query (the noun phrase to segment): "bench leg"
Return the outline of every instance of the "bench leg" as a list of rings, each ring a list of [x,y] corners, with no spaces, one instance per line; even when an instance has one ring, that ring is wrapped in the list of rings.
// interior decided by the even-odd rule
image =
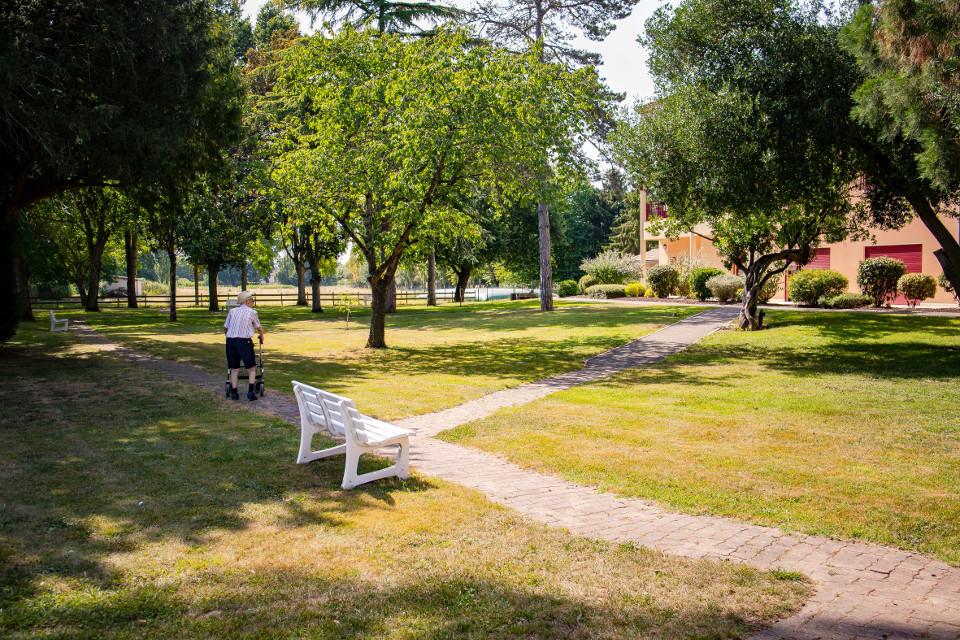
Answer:
[[[346,452],[346,445],[344,444],[317,451],[311,451],[313,436],[318,432],[313,430],[305,429],[301,429],[301,440],[297,460],[297,464],[305,464],[315,460],[342,454]]]
[[[409,474],[409,441],[405,440],[402,444],[386,446],[398,446],[399,448],[395,464],[379,470],[359,475],[358,470],[359,459],[364,450],[351,448],[347,451],[347,455],[342,486],[345,491],[369,482],[395,476],[405,480]],[[375,449],[371,449],[369,453],[374,453]]]

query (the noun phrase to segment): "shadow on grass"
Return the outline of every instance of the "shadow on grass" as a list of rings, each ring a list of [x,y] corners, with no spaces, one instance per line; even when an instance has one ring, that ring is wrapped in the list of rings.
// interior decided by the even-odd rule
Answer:
[[[90,638],[92,629],[111,635],[124,630],[145,638],[267,637],[274,638],[322,637],[344,640],[389,637],[403,627],[405,636],[422,640],[487,637],[494,638],[536,638],[544,640],[594,637],[594,630],[606,629],[612,637],[637,637],[637,632],[645,632],[642,637],[696,638],[733,638],[758,628],[730,609],[706,605],[692,599],[680,607],[660,607],[654,598],[639,606],[623,607],[615,603],[598,603],[523,589],[497,581],[449,575],[384,588],[368,581],[346,578],[335,580],[303,571],[258,572],[254,578],[237,575],[215,574],[202,577],[202,582],[233,587],[216,590],[201,602],[189,602],[175,592],[175,585],[108,591],[95,598],[18,605],[0,615],[8,631],[57,628],[57,638]]]
[[[0,374],[6,381],[4,410],[0,416],[0,606],[32,595],[38,578],[89,580],[103,588],[115,588],[117,577],[102,560],[106,555],[135,549],[151,542],[176,540],[191,545],[203,544],[212,530],[243,530],[249,522],[246,512],[253,505],[274,509],[282,526],[322,525],[337,528],[349,512],[392,507],[395,492],[429,491],[434,485],[419,478],[380,481],[349,492],[340,491],[344,460],[339,456],[306,465],[294,465],[298,436],[290,425],[250,413],[213,399],[203,391],[168,382],[158,383],[141,379],[136,367],[120,365],[102,356],[56,357],[37,348],[0,348]],[[389,464],[382,459],[363,457],[361,473]],[[318,501],[322,508],[304,509],[298,496]]]

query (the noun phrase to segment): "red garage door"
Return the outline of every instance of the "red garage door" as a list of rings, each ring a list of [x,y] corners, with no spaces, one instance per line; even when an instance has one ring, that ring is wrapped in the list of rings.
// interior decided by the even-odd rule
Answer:
[[[907,245],[870,246],[865,248],[865,258],[886,257],[894,258],[901,261],[905,264],[907,273],[922,273],[922,245],[918,244],[910,244]],[[902,296],[898,296],[894,303],[899,304],[905,304],[906,300]]]
[[[815,250],[815,254],[809,263],[803,267],[804,269],[811,270],[813,269],[826,270],[830,269],[831,261],[831,252],[830,248],[819,248]]]

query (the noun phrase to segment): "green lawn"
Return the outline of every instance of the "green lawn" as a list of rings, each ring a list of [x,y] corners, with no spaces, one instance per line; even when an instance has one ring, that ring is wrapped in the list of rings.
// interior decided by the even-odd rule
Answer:
[[[0,347],[0,373],[5,381],[4,409],[0,414],[0,637],[129,639],[236,638],[440,639],[445,638],[735,638],[798,609],[810,588],[791,574],[759,572],[727,563],[670,558],[648,550],[581,539],[531,523],[463,488],[424,477],[380,482],[349,493],[338,490],[342,460],[331,459],[304,466],[293,465],[298,440],[295,428],[176,382],[142,379],[135,367],[122,364],[66,335],[24,326],[14,344]]]
[[[522,465],[629,496],[647,497],[684,512],[717,514],[805,532],[875,541],[932,554],[958,565],[960,559],[960,320],[870,314],[769,311],[770,329],[757,333],[723,331],[661,365],[626,373],[610,381],[575,388],[442,434],[446,439],[503,454]]]
[[[403,308],[388,319],[388,350],[365,350],[369,316],[366,310],[354,315],[349,329],[334,310],[312,315],[308,309],[292,307],[264,307],[259,310],[268,336],[263,350],[269,386],[290,394],[290,381],[296,379],[353,398],[364,412],[389,420],[454,406],[488,393],[581,367],[585,359],[699,311],[689,307],[636,308],[601,304],[561,304],[554,314],[539,313],[535,302],[489,303],[433,308]],[[121,342],[166,358],[188,362],[217,373],[225,368],[222,331],[223,315],[195,309],[180,310],[178,324],[167,323],[161,310],[149,309],[140,311],[114,310],[94,314],[70,313],[63,316],[82,317],[99,330]]]

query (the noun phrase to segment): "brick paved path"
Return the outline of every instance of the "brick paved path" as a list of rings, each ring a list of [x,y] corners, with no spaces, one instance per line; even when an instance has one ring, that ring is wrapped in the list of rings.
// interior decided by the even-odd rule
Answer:
[[[499,457],[438,440],[431,437],[442,430],[489,415],[500,408],[524,404],[565,388],[610,376],[623,369],[655,362],[694,343],[736,317],[736,309],[720,308],[692,317],[590,360],[582,370],[489,395],[451,409],[403,420],[398,423],[418,430],[412,446],[412,462],[419,471],[482,491],[491,499],[545,524],[564,527],[576,535],[638,544],[680,556],[730,560],[761,568],[803,572],[815,582],[817,592],[798,614],[755,636],[753,640],[960,640],[960,570],[921,555],[870,544],[834,540],[818,536],[788,535],[774,528],[751,525],[723,518],[674,514],[647,501],[616,496],[522,468]],[[223,380],[187,365],[160,360],[114,345],[94,332],[79,328],[82,336],[139,363],[181,380],[220,391]],[[287,395],[271,394],[251,407],[298,425],[296,402]]]

